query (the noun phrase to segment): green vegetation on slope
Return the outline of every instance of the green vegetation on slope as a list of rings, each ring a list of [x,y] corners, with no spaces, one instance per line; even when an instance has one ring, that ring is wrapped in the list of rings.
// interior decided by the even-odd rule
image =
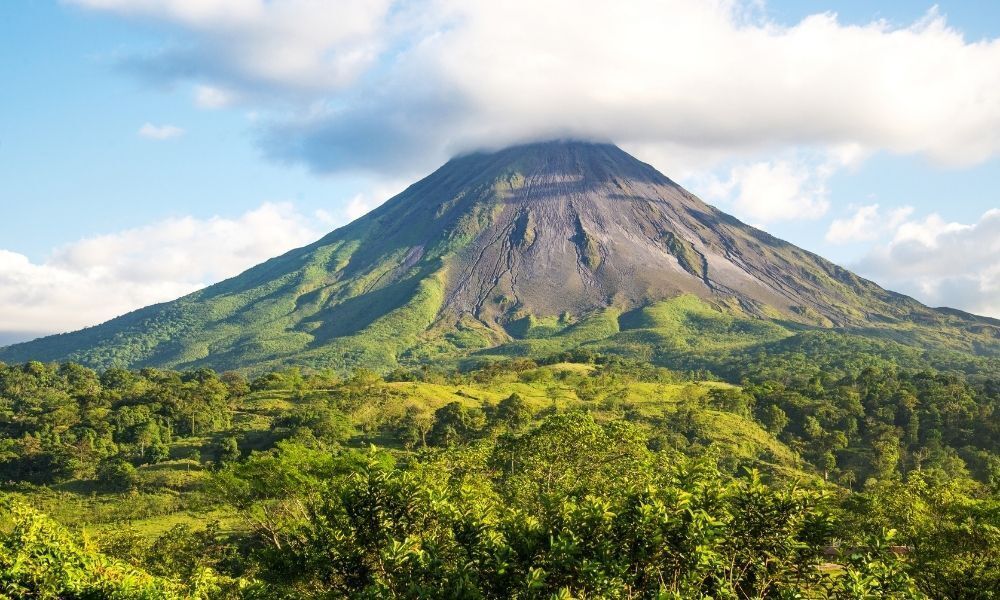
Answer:
[[[154,577],[124,562],[110,559],[96,552],[82,549],[76,539],[56,523],[22,503],[5,500],[0,503],[0,594],[4,598],[83,598],[164,599],[180,598],[180,585]],[[208,587],[194,583],[192,591],[196,594],[208,591]]]

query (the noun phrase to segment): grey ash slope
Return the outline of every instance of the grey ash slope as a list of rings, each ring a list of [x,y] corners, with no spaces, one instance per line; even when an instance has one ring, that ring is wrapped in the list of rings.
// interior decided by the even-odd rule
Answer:
[[[928,308],[905,296],[890,292],[828,261],[749,226],[704,203],[652,168],[612,145],[563,141],[527,145],[457,157],[369,214],[317,241],[180,300],[149,307],[82,331],[42,339],[0,350],[0,360],[75,360],[94,365],[242,368],[294,364],[347,368],[358,365],[387,369],[399,363],[451,358],[507,344],[530,333],[531,323],[551,323],[553,335],[598,316],[619,315],[675,298],[697,299],[712,310],[743,319],[763,319],[806,327],[847,328],[919,344],[936,343],[992,352],[1000,331],[996,321]]]
[[[911,299],[887,291],[823,259],[748,226],[702,202],[654,169],[612,145],[565,143],[521,147],[497,153],[493,178],[500,183],[496,217],[461,254],[461,276],[449,293],[449,307],[494,319],[501,316],[490,299],[502,298],[530,314],[584,313],[601,306],[635,306],[685,293],[728,304],[760,317],[775,316],[827,325],[859,324],[874,318],[897,318],[928,310]]]

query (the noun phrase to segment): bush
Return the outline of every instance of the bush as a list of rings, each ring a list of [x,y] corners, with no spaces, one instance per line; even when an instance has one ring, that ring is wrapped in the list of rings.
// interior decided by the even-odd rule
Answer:
[[[138,476],[136,468],[130,463],[123,459],[118,457],[114,457],[101,462],[97,469],[97,480],[109,489],[120,491],[124,491],[135,488],[138,484]]]

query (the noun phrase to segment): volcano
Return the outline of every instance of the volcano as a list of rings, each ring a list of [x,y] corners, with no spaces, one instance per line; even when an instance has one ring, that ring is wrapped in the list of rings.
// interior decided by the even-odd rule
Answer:
[[[611,144],[557,140],[456,157],[375,210],[314,243],[265,262],[237,276],[174,301],[144,308],[91,328],[0,349],[0,360],[72,360],[92,366],[252,369],[292,364],[345,370],[359,365],[378,369],[481,355],[531,355],[583,345],[613,351],[623,345],[664,344],[674,326],[695,338],[722,322],[749,343],[812,328],[860,332],[916,345],[937,344],[971,352],[993,352],[1000,337],[1000,322],[951,310],[929,308],[908,297],[884,289],[816,255],[774,237],[708,205],[659,172]],[[657,341],[627,333],[656,329]],[[682,318],[663,318],[665,307]]]

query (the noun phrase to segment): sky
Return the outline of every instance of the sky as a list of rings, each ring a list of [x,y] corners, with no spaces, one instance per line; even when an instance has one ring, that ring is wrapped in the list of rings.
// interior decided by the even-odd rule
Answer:
[[[8,0],[0,9],[0,345],[95,324],[141,306],[178,297],[315,239],[367,212],[456,153],[542,139],[575,138],[615,142],[724,211],[928,304],[1000,317],[1000,4],[991,2],[672,0],[52,0]]]

